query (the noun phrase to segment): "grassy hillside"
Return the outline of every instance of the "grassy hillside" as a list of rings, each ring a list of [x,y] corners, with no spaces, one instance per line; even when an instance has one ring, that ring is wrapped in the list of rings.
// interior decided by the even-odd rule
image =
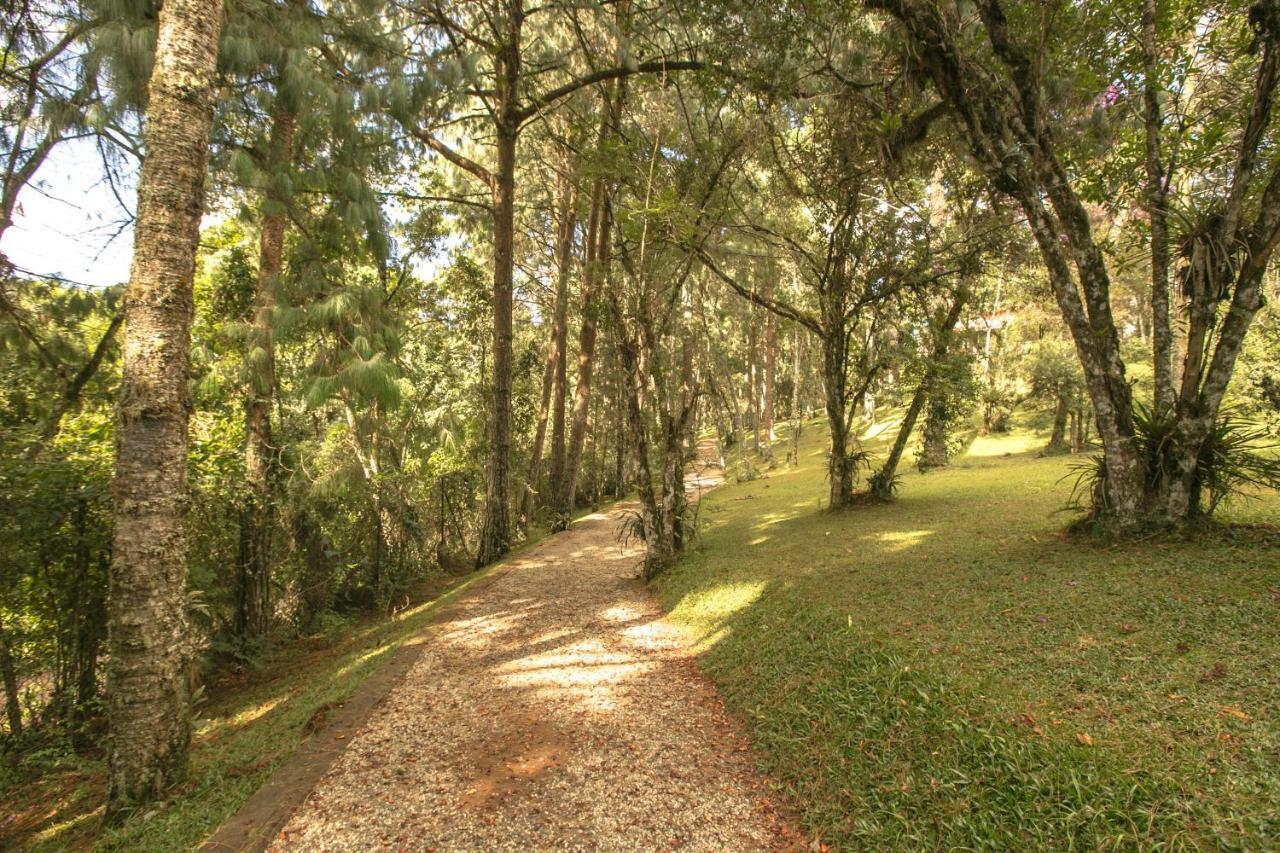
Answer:
[[[802,822],[828,843],[853,849],[943,847],[1248,846],[1280,844],[1280,534],[1260,522],[1276,520],[1280,499],[1273,494],[1232,506],[1228,520],[1253,526],[1225,528],[1197,541],[1157,539],[1115,547],[1066,539],[1061,532],[1071,517],[1059,512],[1070,492],[1070,458],[1037,458],[1045,437],[1025,430],[1001,437],[980,437],[949,470],[905,474],[899,501],[834,515],[823,512],[825,432],[817,422],[804,428],[798,469],[779,464],[768,476],[716,490],[701,504],[700,536],[686,557],[657,583],[667,606],[705,650],[705,666],[753,729],[769,771],[802,809]],[[882,449],[895,423],[866,434],[868,448]]]

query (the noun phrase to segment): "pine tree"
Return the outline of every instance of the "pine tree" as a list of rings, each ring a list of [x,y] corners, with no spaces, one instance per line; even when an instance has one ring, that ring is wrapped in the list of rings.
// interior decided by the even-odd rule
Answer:
[[[189,741],[189,645],[185,609],[186,553],[185,528],[189,357],[194,268],[215,92],[215,70],[223,12],[221,0],[168,0],[160,10],[156,57],[150,81],[145,131],[146,152],[139,183],[133,266],[129,286],[117,439],[114,542],[110,590],[108,713],[111,727],[107,812],[112,819],[122,817],[134,804],[160,796],[185,774]]]

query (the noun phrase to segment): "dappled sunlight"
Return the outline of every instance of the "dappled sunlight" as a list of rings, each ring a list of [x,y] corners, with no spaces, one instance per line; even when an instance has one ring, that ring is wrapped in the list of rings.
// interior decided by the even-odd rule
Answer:
[[[618,542],[621,513],[615,512],[540,545],[535,559],[517,559],[498,569],[476,593],[460,599],[422,634],[424,651],[358,734],[282,833],[295,846],[363,848],[385,810],[365,808],[368,803],[393,803],[415,821],[416,838],[438,840],[440,849],[506,846],[505,841],[490,844],[493,824],[557,813],[562,798],[598,839],[629,832],[633,822],[591,786],[600,782],[632,808],[634,790],[672,789],[677,815],[687,823],[677,837],[696,840],[704,822],[693,813],[712,797],[724,797],[752,773],[750,760],[731,738],[731,733],[708,685],[691,664],[692,644],[668,619],[637,577],[642,544]],[[708,618],[726,619],[763,593],[763,584],[737,587],[708,607]],[[756,786],[741,786],[741,803],[727,832],[706,849],[731,849],[757,799]],[[767,837],[761,835],[748,846],[761,850]],[[653,813],[637,806],[641,820]],[[554,846],[537,842],[520,849]]]
[[[673,636],[669,626],[659,619],[655,618],[645,621],[637,622],[622,629],[621,634],[636,643],[648,648],[653,648],[665,645],[671,646]]]
[[[580,525],[589,522],[609,521],[609,514],[605,512],[595,512],[583,516],[573,521],[572,525]]]
[[[704,653],[724,640],[732,634],[732,628],[726,624],[697,638],[693,646],[696,653],[700,654]]]
[[[286,694],[274,697],[253,707],[247,708],[235,714],[216,719],[207,719],[201,724],[196,727],[195,737],[210,737],[215,736],[228,729],[238,728],[259,719],[272,711],[290,696]]]
[[[568,551],[565,556],[571,561],[599,561],[614,562],[634,557],[635,549],[621,547],[618,543],[608,546],[591,545]],[[613,520],[606,517],[606,522],[612,524]]]
[[[676,604],[673,614],[681,623],[690,626],[698,635],[703,635],[696,648],[699,652],[709,646],[711,639],[708,635],[720,629],[726,621],[759,600],[766,588],[765,581],[741,581],[717,585],[709,589],[689,593]]]
[[[801,513],[797,512],[772,512],[763,514],[751,528],[753,532],[762,532],[767,530],[772,527],[788,522],[798,517]],[[803,504],[796,504],[795,507],[798,510]]]
[[[600,612],[599,618],[608,622],[627,622],[636,619],[641,614],[633,607],[622,605],[617,606],[612,606]]]
[[[1272,528],[1259,538],[1235,528],[1226,552],[1221,539],[1145,541],[1108,545],[1069,540],[1061,532],[1071,518],[1058,513],[1071,488],[1064,480],[1081,456],[1039,458],[1048,435],[1020,428],[1004,435],[981,436],[948,468],[922,475],[906,463],[896,500],[862,503],[842,513],[818,512],[828,491],[824,465],[810,463],[810,453],[825,453],[826,436],[817,431],[803,438],[798,475],[781,488],[750,482],[730,486],[714,499],[722,512],[692,553],[661,587],[673,619],[687,633],[734,705],[749,717],[799,790],[828,777],[832,812],[849,807],[849,793],[870,770],[891,782],[898,767],[936,766],[976,775],[990,772],[992,758],[1021,769],[1034,752],[1051,757],[1025,773],[1032,796],[1041,797],[1043,775],[1082,761],[1081,778],[1104,779],[1121,798],[1131,796],[1132,770],[1110,776],[1113,758],[1121,768],[1159,767],[1195,780],[1196,790],[1208,790],[1208,775],[1234,785],[1225,768],[1255,787],[1239,800],[1255,815],[1274,802],[1273,772],[1256,758],[1277,742],[1267,713],[1275,706],[1275,666],[1264,650],[1276,644],[1275,602],[1280,599]],[[936,744],[970,733],[982,764],[969,767]],[[1241,503],[1258,521],[1273,521],[1280,496],[1271,493],[1262,504]],[[936,807],[942,787],[927,785],[920,801],[923,816]],[[879,440],[890,437],[898,424],[881,420]],[[873,746],[868,730],[892,733]]]
[[[983,458],[998,457],[1036,452],[1043,448],[1046,437],[1031,432],[1017,431],[1001,434],[978,435],[967,450],[967,457]]]
[[[660,616],[629,601],[602,608],[582,628],[565,626],[542,631],[520,642],[491,669],[498,682],[507,689],[531,692],[560,704],[566,701],[597,714],[618,708],[618,691],[625,690],[638,678],[663,665],[670,653],[679,651],[678,635]],[[518,613],[500,612],[467,623],[474,626],[448,638],[471,646],[476,638],[468,632],[488,629],[492,637],[495,626],[520,633],[520,622],[537,612],[537,608],[524,608]],[[591,629],[604,626],[604,634]]]
[[[461,618],[449,622],[452,630],[445,636],[450,641],[477,648],[484,648],[489,646],[497,636],[518,630],[527,611],[539,609],[535,607],[522,607],[518,610],[487,614],[470,618]]]
[[[899,553],[921,545],[926,539],[934,534],[934,530],[921,529],[908,531],[886,531],[875,533],[867,538],[883,543],[885,553]]]
[[[658,665],[659,661],[610,650],[597,640],[586,640],[550,652],[525,656],[497,667],[495,672],[503,685],[510,688],[529,689],[561,699],[571,696],[579,703],[594,710],[610,709],[614,704],[613,692],[635,676]]]
[[[893,433],[897,430],[901,422],[900,418],[879,419],[875,424],[869,425],[858,437],[864,441],[871,441],[883,436],[887,438],[892,437]]]
[[[547,644],[570,637],[578,633],[578,629],[568,627],[564,627],[534,635],[529,641],[529,645],[542,645]]]
[[[380,646],[354,658],[345,665],[336,671],[333,676],[336,679],[340,679],[350,674],[358,668],[391,650],[392,646]]]
[[[38,844],[57,843],[60,836],[70,833],[79,827],[85,826],[90,822],[94,822],[101,818],[105,810],[101,805],[96,809],[84,812],[64,821],[50,825],[32,835],[31,840]]]

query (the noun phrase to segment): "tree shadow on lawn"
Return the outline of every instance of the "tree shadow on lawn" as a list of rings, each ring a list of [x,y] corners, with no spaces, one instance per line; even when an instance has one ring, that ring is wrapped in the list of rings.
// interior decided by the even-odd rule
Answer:
[[[770,772],[801,802],[808,829],[848,847],[983,846],[1249,846],[1274,835],[1276,781],[1251,752],[1268,753],[1280,740],[1260,709],[1275,706],[1280,676],[1273,664],[1231,693],[1212,662],[1249,637],[1263,656],[1280,645],[1274,626],[1266,627],[1267,590],[1280,584],[1280,571],[1265,537],[1251,537],[1231,554],[1217,541],[1157,541],[1105,546],[1066,540],[1050,507],[1059,463],[1046,460],[1028,487],[1012,475],[982,491],[942,472],[930,473],[898,502],[828,515],[795,498],[805,479],[769,495],[753,481],[718,496],[707,528],[684,559],[657,583],[676,621],[688,631],[735,711],[750,719]],[[1020,473],[1035,454],[1025,454],[1009,473]],[[1224,557],[1234,566],[1230,580],[1221,576]],[[736,501],[746,492],[762,499]]]

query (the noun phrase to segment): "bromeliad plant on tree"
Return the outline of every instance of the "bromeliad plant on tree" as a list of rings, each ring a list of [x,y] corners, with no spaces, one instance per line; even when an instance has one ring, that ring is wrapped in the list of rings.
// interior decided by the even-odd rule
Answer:
[[[1009,7],[1001,0],[979,0],[971,5],[910,0],[867,0],[868,7],[889,12],[907,40],[913,69],[932,86],[994,190],[1017,204],[1030,226],[1080,362],[1102,442],[1104,471],[1090,515],[1110,531],[1121,533],[1182,526],[1204,511],[1203,468],[1220,433],[1223,398],[1250,325],[1263,303],[1263,274],[1280,237],[1280,167],[1271,117],[1280,76],[1280,0],[1223,3],[1211,12],[1178,4],[1105,2],[1060,7],[1048,18],[1036,7]],[[1159,462],[1154,468],[1120,346],[1121,338],[1111,299],[1112,278],[1091,215],[1107,199],[1141,209],[1148,218],[1151,288],[1155,422],[1162,423]],[[1175,378],[1173,341],[1178,308],[1186,312],[1185,361]],[[1245,93],[1244,109],[1222,109]],[[1218,61],[1202,61],[1211,46]]]

